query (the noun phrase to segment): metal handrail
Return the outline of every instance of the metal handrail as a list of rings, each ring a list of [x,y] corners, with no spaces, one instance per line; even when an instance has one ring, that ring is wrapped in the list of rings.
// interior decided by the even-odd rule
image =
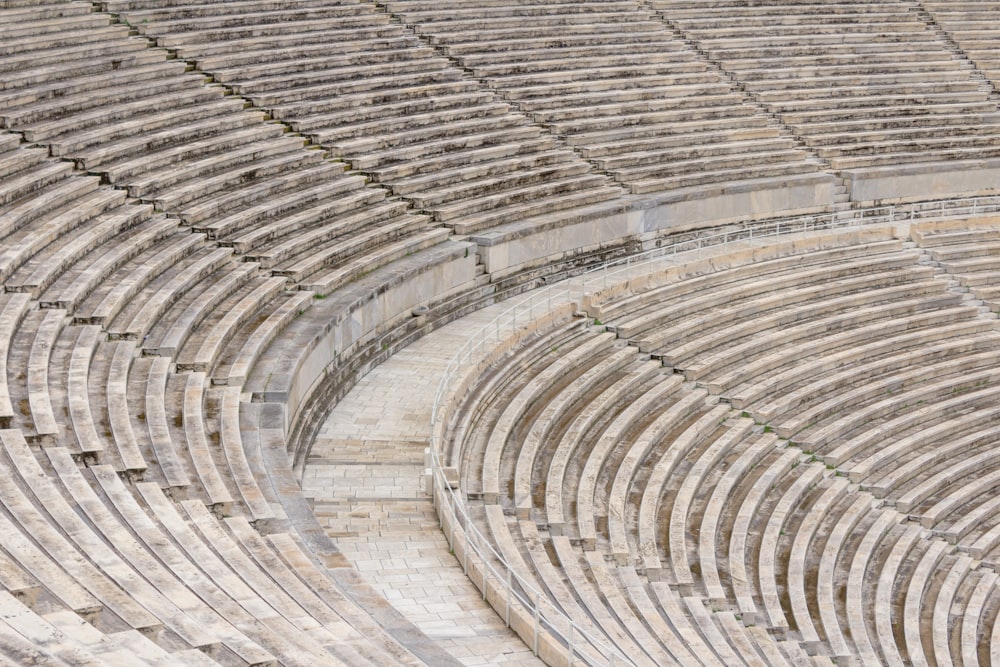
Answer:
[[[796,217],[758,221],[730,231],[672,243],[641,253],[603,263],[584,272],[577,288],[569,287],[570,279],[533,291],[526,300],[503,311],[467,340],[450,360],[438,385],[432,404],[433,433],[429,447],[435,506],[442,526],[450,525],[447,538],[454,551],[457,528],[466,537],[462,567],[468,575],[471,554],[478,560],[483,573],[481,591],[486,600],[489,579],[502,583],[505,596],[504,615],[509,627],[512,608],[517,604],[534,618],[531,648],[538,655],[540,633],[547,631],[559,639],[571,654],[590,665],[632,665],[636,664],[609,643],[586,632],[527,580],[517,573],[476,526],[462,498],[445,478],[437,429],[445,396],[463,365],[486,350],[488,340],[498,344],[505,332],[516,333],[518,325],[534,322],[536,314],[552,312],[553,303],[607,287],[610,279],[624,274],[629,278],[633,269],[664,259],[676,262],[678,254],[714,247],[808,232],[909,221],[932,221],[967,218],[978,215],[1000,212],[999,195],[919,202],[905,206],[880,206]]]

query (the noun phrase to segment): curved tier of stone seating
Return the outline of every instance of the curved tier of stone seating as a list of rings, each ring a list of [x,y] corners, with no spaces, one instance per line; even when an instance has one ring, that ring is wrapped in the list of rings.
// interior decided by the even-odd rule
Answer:
[[[725,76],[639,3],[624,1],[555,4],[542,7],[526,2],[427,2],[423,0],[402,0],[386,3],[387,10],[549,131],[565,139],[580,154],[635,193],[675,191],[756,179],[790,178],[820,170],[820,162],[778,126],[760,108],[727,81]]]
[[[505,103],[371,4],[329,6],[319,2],[299,3],[293,11],[264,2],[228,6],[223,3],[153,7],[128,0],[104,2],[106,9],[239,95],[339,157],[461,234],[512,219],[549,214],[618,197],[622,192],[572,152],[565,149]]]
[[[709,59],[731,75],[751,97],[772,112],[812,150],[838,169],[957,159],[997,157],[997,110],[966,63],[943,34],[939,34],[925,17],[900,2],[849,2],[836,4],[788,2],[749,7],[737,2],[690,3],[671,0],[656,0],[651,3],[661,17],[704,51]],[[780,30],[764,31],[765,26],[780,26]]]
[[[314,292],[261,262],[241,261],[240,251],[279,248],[290,259],[322,245],[314,235],[299,249],[287,246],[295,231],[324,229],[330,246],[390,218],[396,227],[337,249],[338,285],[444,237],[402,206],[364,220],[365,206],[386,196],[293,138],[194,74],[84,3],[71,2],[22,10],[4,7],[0,40],[4,53],[21,64],[0,91],[5,132],[0,133],[0,279],[0,406],[3,524],[4,651],[20,658],[86,664],[420,664],[425,661],[399,642],[373,613],[368,590],[342,588],[295,532],[241,432],[245,380],[267,344],[314,302]],[[227,245],[220,221],[248,210],[275,229],[253,246]],[[313,191],[301,207],[293,201],[299,188]],[[93,56],[92,67],[74,66],[85,53]],[[335,225],[346,213],[356,218],[348,228]],[[304,204],[327,208],[310,215]],[[331,269],[322,264],[304,279]]]
[[[617,295],[588,307],[603,325],[543,333],[494,365],[464,397],[448,445],[461,454],[460,486],[489,539],[520,575],[589,633],[606,638],[639,664],[840,664],[942,664],[988,653],[998,600],[993,573],[978,566],[978,558],[994,567],[1000,550],[1000,528],[992,517],[1000,471],[994,472],[997,320],[963,298],[914,243],[891,240],[884,232],[864,239],[836,234],[812,243],[787,243],[757,257],[739,250],[678,264],[630,295]],[[814,433],[828,432],[829,444],[813,445]],[[727,379],[742,366],[760,369]],[[646,357],[654,349],[666,368]]]
[[[113,25],[110,15],[95,14],[87,3],[64,3],[59,19],[69,22],[58,43],[24,38],[38,28],[29,13],[12,12],[7,52],[43,63],[25,70],[25,77],[9,80],[0,93],[0,116],[5,127],[19,132],[25,138],[117,187],[113,195],[121,199],[125,193],[175,217],[220,244],[267,259],[274,275],[288,275],[279,261],[293,265],[314,252],[317,256],[293,274],[295,281],[309,273],[326,293],[366,272],[442,240],[447,230],[430,231],[428,217],[413,215],[407,203],[387,198],[385,189],[368,187],[363,176],[345,174],[344,164],[328,159],[322,151],[306,150],[304,137],[287,135],[287,126],[268,120],[264,112],[244,109],[246,102],[216,84],[210,84],[163,49],[151,48],[144,38],[130,36],[126,25]],[[71,67],[76,52],[62,47],[90,44],[96,28],[106,30],[101,53],[88,68]],[[36,246],[54,238],[50,230],[46,237],[32,237]],[[110,223],[92,234],[113,234]],[[334,262],[340,268],[337,276],[326,275]],[[86,16],[86,28],[76,25]],[[384,199],[383,207],[369,206]]]

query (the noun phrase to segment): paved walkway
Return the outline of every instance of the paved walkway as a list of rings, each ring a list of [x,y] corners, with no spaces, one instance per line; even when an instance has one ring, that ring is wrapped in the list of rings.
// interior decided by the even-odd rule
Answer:
[[[519,322],[565,303],[582,293],[579,277],[554,286],[562,296],[549,299],[546,292],[529,293],[479,311],[428,334],[371,371],[338,403],[325,423],[307,461],[302,482],[304,495],[314,500],[316,516],[345,555],[366,578],[394,607],[466,665],[538,666],[543,665],[497,615],[465,575],[441,531],[430,499],[419,486],[424,467],[423,453],[431,434],[431,415],[434,396],[447,365],[469,339],[480,340],[487,324],[517,305]],[[662,267],[669,260],[660,260],[627,272],[635,276]],[[605,283],[602,273],[591,277],[588,286],[598,288]],[[495,337],[493,324],[485,337],[488,346]],[[511,326],[508,315],[501,330]],[[477,363],[482,354],[473,357],[468,363]]]
[[[425,633],[466,665],[538,666],[542,664],[498,616],[464,574],[439,527],[430,497],[419,487],[424,465],[423,452],[430,436],[432,402],[444,368],[468,337],[515,302],[508,301],[472,314],[421,339],[374,369],[337,405],[323,427],[307,462],[303,480],[304,495],[314,499],[316,515],[343,552],[376,590]]]

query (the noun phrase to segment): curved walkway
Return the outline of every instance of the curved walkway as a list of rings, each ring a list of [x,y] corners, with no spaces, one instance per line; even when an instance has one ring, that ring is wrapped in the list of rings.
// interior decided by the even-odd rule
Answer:
[[[463,572],[438,524],[431,497],[423,492],[420,482],[424,466],[424,451],[431,433],[431,411],[436,388],[448,362],[469,336],[516,303],[512,300],[481,310],[420,339],[370,372],[332,411],[312,449],[302,480],[304,494],[315,501],[315,513],[343,553],[377,591],[421,630],[466,665],[539,666],[543,664],[491,608]]]

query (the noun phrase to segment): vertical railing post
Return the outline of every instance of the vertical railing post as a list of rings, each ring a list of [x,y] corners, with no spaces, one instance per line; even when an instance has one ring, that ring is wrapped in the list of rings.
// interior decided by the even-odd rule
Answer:
[[[506,564],[506,593],[505,618],[506,627],[510,628],[510,619],[512,598],[513,592],[512,593],[511,568],[509,563]]]
[[[575,648],[574,644],[575,634],[575,625],[571,619],[568,636],[568,652],[567,667],[572,667],[575,655]]]
[[[533,638],[532,647],[533,653],[537,658],[539,650],[540,617],[540,595],[536,594],[534,606],[533,623]]]

